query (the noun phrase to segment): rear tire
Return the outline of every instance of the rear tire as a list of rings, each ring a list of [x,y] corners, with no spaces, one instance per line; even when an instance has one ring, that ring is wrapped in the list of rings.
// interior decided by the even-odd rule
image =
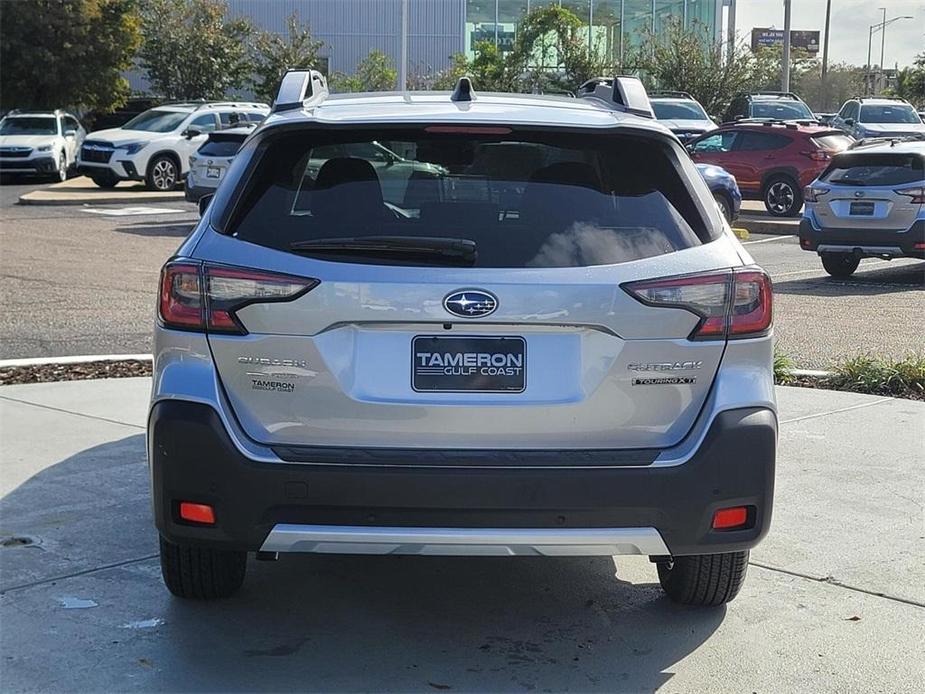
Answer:
[[[829,275],[839,278],[846,278],[853,274],[859,266],[860,259],[853,255],[841,253],[822,253],[821,258],[823,267]]]
[[[733,223],[733,209],[730,201],[724,193],[715,193],[714,198],[716,203],[720,209],[721,213],[728,223]]]
[[[681,604],[701,606],[716,606],[729,602],[737,595],[745,580],[749,554],[748,550],[732,553],[699,555],[676,557],[671,563],[658,564],[658,573],[660,584],[670,599]]]
[[[247,556],[246,552],[221,550],[205,547],[182,545],[171,542],[160,537],[160,558],[163,580],[169,591],[180,598],[207,600],[230,597],[242,586],[245,577]]]
[[[801,188],[790,176],[774,176],[766,183],[762,196],[766,209],[771,215],[781,217],[790,217],[797,216],[801,211],[804,201]]]
[[[113,188],[118,184],[118,180],[112,173],[99,173],[91,176],[91,180],[100,188],[109,189]]]

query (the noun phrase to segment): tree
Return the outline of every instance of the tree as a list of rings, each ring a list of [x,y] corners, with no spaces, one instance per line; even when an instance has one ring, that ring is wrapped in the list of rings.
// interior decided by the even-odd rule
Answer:
[[[269,102],[275,98],[280,81],[287,70],[291,68],[310,68],[319,69],[321,52],[326,44],[320,40],[314,40],[309,27],[300,25],[297,13],[293,12],[287,19],[287,35],[284,37],[274,32],[261,31],[256,34],[254,41],[253,85],[255,94],[258,99]]]
[[[156,92],[170,99],[221,99],[231,90],[242,89],[249,81],[252,69],[248,40],[253,30],[246,19],[226,19],[227,5],[214,0],[145,0],[141,5],[142,32],[144,39],[139,55],[140,62]]]
[[[925,107],[925,53],[920,53],[916,58],[912,66],[905,68],[899,72],[895,91],[896,95],[906,99],[920,108]]]
[[[390,57],[379,49],[373,49],[357,66],[355,73],[349,76],[342,73],[335,73],[331,76],[330,83],[334,91],[343,92],[355,92],[386,91],[396,89],[397,72]]]
[[[680,20],[675,19],[668,22],[658,37],[647,32],[643,45],[632,54],[630,62],[640,72],[648,88],[683,91],[690,93],[711,114],[720,115],[735,94],[756,89],[773,81],[776,69],[779,84],[780,62],[775,67],[772,60],[764,55],[759,60],[742,41],[735,46],[731,60],[726,60],[726,47],[712,41],[700,25],[685,28]]]
[[[0,64],[3,68],[0,83],[0,103],[4,109],[81,107],[108,110],[122,105],[129,93],[129,84],[120,74],[131,67],[132,58],[140,40],[139,21],[134,12],[135,0],[33,0],[29,2],[3,3],[0,25]]]

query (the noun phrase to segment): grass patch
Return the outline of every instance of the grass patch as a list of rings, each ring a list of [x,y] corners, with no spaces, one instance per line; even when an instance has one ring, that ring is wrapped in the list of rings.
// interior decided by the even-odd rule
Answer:
[[[792,374],[795,364],[792,358],[781,350],[775,345],[773,359],[773,371],[775,384],[782,385],[787,385],[793,382],[794,379]]]
[[[869,394],[925,400],[925,354],[907,356],[899,360],[865,355],[861,355],[844,360],[835,366],[834,375],[828,379],[828,387],[836,389]]]

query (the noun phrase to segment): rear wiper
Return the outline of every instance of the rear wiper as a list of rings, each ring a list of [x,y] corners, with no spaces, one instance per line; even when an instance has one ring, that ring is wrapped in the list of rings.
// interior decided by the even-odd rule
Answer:
[[[444,260],[448,262],[474,264],[477,257],[477,244],[473,240],[461,238],[405,236],[364,236],[352,237],[313,239],[293,242],[289,245],[291,250],[309,255],[318,254],[344,254],[426,259],[431,260]]]

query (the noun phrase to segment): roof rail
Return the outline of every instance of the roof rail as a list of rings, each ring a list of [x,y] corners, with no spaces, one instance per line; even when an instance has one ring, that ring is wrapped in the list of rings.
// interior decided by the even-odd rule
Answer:
[[[788,97],[797,100],[801,100],[799,96],[793,92],[787,91],[759,91],[753,93],[754,95]]]
[[[292,110],[312,107],[320,103],[328,96],[329,92],[326,80],[322,73],[313,69],[291,69],[286,72],[281,81],[276,98],[271,108],[271,114]]]
[[[860,101],[867,100],[880,100],[897,101],[903,103],[909,103],[906,99],[897,96],[887,95],[876,96],[870,95],[872,96],[856,96],[852,99]]]
[[[634,77],[619,76],[614,78],[600,77],[589,79],[576,90],[576,96],[580,98],[592,98],[603,102],[613,109],[639,116],[654,119],[654,113],[645,88],[639,79]]]
[[[689,93],[684,91],[660,90],[656,90],[648,93],[649,98],[679,98],[695,100],[693,96]]]

